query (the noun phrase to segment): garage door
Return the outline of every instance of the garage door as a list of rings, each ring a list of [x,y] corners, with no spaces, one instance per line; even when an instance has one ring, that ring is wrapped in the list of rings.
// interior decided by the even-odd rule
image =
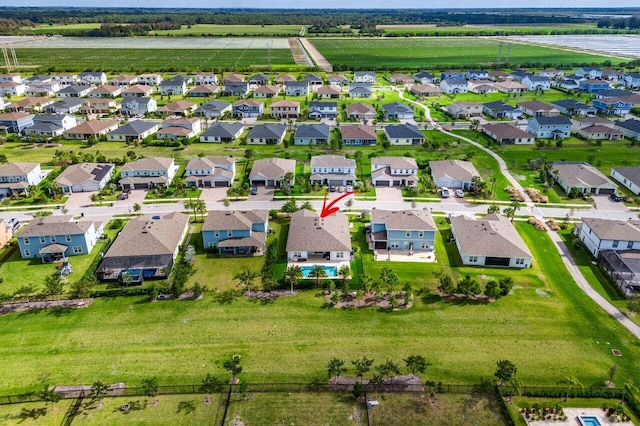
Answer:
[[[380,187],[388,187],[390,183],[390,182],[385,180],[381,180],[379,181],[375,181],[375,186]]]
[[[329,180],[329,185],[332,186],[342,186],[343,184],[343,180]]]
[[[401,186],[401,181],[399,180],[396,181],[395,179],[393,182],[393,186]]]
[[[509,266],[510,260],[509,258],[489,257],[487,257],[485,261],[485,266]]]
[[[215,187],[228,187],[228,183],[225,181],[215,181],[214,184]]]
[[[252,186],[264,186],[266,185],[266,181],[264,180],[252,180]]]
[[[601,188],[599,192],[601,194],[611,194],[615,192],[615,189],[613,189]]]

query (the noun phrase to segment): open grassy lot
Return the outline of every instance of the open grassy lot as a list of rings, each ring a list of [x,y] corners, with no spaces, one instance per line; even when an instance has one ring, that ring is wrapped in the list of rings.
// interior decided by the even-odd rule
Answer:
[[[363,404],[356,402],[349,393],[296,393],[276,393],[269,392],[265,393],[250,393],[245,401],[241,401],[238,396],[234,395],[230,403],[225,425],[236,425],[240,424],[251,425],[350,425],[358,426],[366,425],[366,410]]]
[[[493,395],[479,394],[437,394],[432,398],[427,394],[369,394],[370,399],[378,400],[381,404],[368,411],[371,426],[410,424],[415,425],[432,425],[465,426],[469,425],[480,426],[492,426],[507,425],[505,420],[498,404]]]
[[[206,24],[195,24],[188,26],[184,25],[178,30],[167,30],[151,31],[149,35],[174,36],[261,36],[265,35],[278,36],[295,36],[300,34],[302,25],[228,25]]]
[[[496,62],[498,47],[498,40],[458,37],[454,38],[440,37],[442,38],[362,39],[336,38],[332,39],[311,39],[314,45],[336,69],[360,69],[364,68],[379,69],[411,69],[439,67],[484,66]],[[512,64],[534,63],[558,66],[585,63],[602,63],[608,60],[618,64],[620,59],[522,44],[512,44],[510,56]],[[464,55],[459,54],[464,51]]]
[[[263,49],[104,49],[97,48],[83,49],[72,49],[50,48],[46,49],[32,48],[16,48],[16,53],[22,66],[37,67],[41,70],[56,71],[82,71],[87,69],[96,70],[139,73],[146,72],[171,72],[175,71],[192,72],[207,70],[219,71],[230,69],[248,69],[253,66],[267,67],[269,62],[267,46]],[[291,51],[287,49],[271,49],[271,63],[275,68],[279,65],[295,68]]]
[[[57,426],[61,424],[66,412],[73,400],[62,400],[56,403],[49,403],[41,402],[6,405],[0,405],[0,425],[4,426],[13,425],[18,425],[29,426],[33,425],[42,426]]]
[[[378,25],[376,29],[382,29],[385,33],[397,35],[428,36],[469,35],[467,36],[482,35],[525,35],[529,34],[544,35],[550,35],[562,33],[575,33],[596,31],[605,33],[612,32],[608,29],[598,29],[596,24],[592,23],[581,23],[577,24],[563,23],[558,24],[508,25],[475,25],[453,26],[437,26],[433,24],[417,25]]]

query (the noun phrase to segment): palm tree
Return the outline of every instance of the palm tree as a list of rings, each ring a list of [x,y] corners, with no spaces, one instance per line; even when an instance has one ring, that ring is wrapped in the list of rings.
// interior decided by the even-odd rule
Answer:
[[[515,215],[515,211],[512,207],[508,207],[503,210],[503,214],[508,218],[510,218],[512,222]]]
[[[367,293],[371,293],[373,285],[373,278],[365,274],[362,275],[360,275],[360,281],[364,292]]]
[[[311,201],[306,201],[301,204],[300,209],[301,210],[305,209],[311,211],[315,211],[315,210],[310,202]]]
[[[250,297],[251,295],[250,293],[253,286],[253,280],[260,275],[255,271],[248,269],[246,269],[241,272],[234,275],[233,279],[238,281],[238,286],[243,287],[247,292]]]
[[[317,264],[313,266],[313,267],[307,276],[315,278],[316,282],[316,286],[320,284],[320,279],[326,277],[327,277],[327,273],[325,269],[322,265],[317,265]]]
[[[188,200],[186,200],[183,202],[185,209],[189,210],[193,209],[194,220],[197,218],[196,213],[196,205],[194,200],[190,199]]]
[[[205,201],[200,199],[196,199],[194,203],[194,211],[200,212],[201,216],[201,221],[204,222],[204,215],[207,211],[207,207]]]
[[[296,265],[290,265],[285,272],[284,276],[284,280],[291,285],[291,293],[293,294],[294,287],[299,280],[303,278],[303,274],[301,268]]]
[[[294,180],[294,176],[295,176],[293,172],[288,172],[283,176],[282,181],[289,185],[291,185],[292,181]]]
[[[343,285],[346,283],[346,280],[351,274],[350,266],[345,264],[340,267],[338,271],[338,275],[341,277]]]
[[[488,214],[497,213],[501,212],[500,211],[500,207],[499,206],[495,204],[490,204],[488,208]]]
[[[567,402],[569,395],[570,391],[575,388],[580,387],[582,390],[585,386],[576,378],[572,376],[568,376],[558,381],[558,385],[565,385],[567,389],[565,396],[565,402]]]

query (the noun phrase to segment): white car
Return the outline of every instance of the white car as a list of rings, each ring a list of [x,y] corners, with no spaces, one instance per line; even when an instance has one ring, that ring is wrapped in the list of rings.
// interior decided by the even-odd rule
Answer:
[[[456,191],[455,189],[455,193],[456,197],[460,198],[464,198],[464,193],[461,189],[457,189]]]
[[[449,189],[446,187],[442,187],[440,191],[441,197],[444,198],[449,198],[451,194],[450,193]]]

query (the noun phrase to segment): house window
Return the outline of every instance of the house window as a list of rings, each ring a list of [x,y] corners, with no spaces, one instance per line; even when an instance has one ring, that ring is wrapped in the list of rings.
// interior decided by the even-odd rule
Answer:
[[[214,231],[214,237],[220,237],[220,232],[218,231]]]
[[[627,249],[632,249],[633,247],[633,241],[629,241],[627,244]]]
[[[391,244],[391,248],[399,248],[399,243],[397,242],[392,242]]]
[[[515,260],[515,264],[518,265],[524,265],[524,258],[516,258]]]
[[[43,243],[47,242],[46,241],[46,238],[43,236],[40,237],[40,242]]]
[[[420,231],[419,230],[418,235],[420,238],[424,237],[424,231]]]
[[[344,252],[336,252],[336,258],[344,258]]]
[[[56,238],[55,236],[51,236],[50,239],[52,243],[55,243],[56,242]]]
[[[69,235],[65,235],[65,240],[68,242],[72,241],[71,240],[71,236]]]
[[[232,235],[232,231],[227,231],[227,237],[231,237]]]
[[[76,254],[83,253],[83,249],[82,246],[74,246],[73,249],[73,253]]]
[[[208,245],[209,248],[213,248],[217,246],[216,245],[214,242],[209,242]]]
[[[429,248],[429,244],[427,243],[422,243],[421,246],[422,249],[427,249]]]
[[[25,257],[30,257],[30,251],[29,249],[25,249],[23,252]]]
[[[474,263],[478,261],[478,257],[476,256],[469,256],[469,262],[473,262]]]
[[[31,244],[30,243],[30,241],[28,237],[26,238],[24,238],[23,241],[25,245]]]
[[[619,244],[619,241],[618,240],[614,240],[612,244],[613,249],[614,248],[617,248]]]
[[[407,230],[406,233],[406,237],[410,237],[411,235],[411,231]]]

